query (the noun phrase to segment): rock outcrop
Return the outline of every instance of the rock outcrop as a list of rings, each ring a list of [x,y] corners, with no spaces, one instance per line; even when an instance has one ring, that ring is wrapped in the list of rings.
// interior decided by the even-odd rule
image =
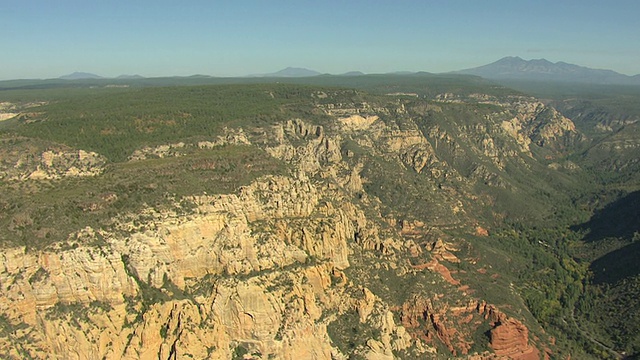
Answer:
[[[540,357],[538,350],[529,345],[528,330],[522,323],[515,319],[508,318],[501,322],[497,323],[490,333],[491,340],[490,345],[498,356],[503,356],[511,359],[534,360],[538,360]]]
[[[489,321],[492,327],[490,331],[490,345],[496,355],[501,358],[528,360],[536,360],[540,358],[540,351],[529,343],[529,331],[527,327],[518,320],[508,316],[491,305],[482,302],[477,304],[476,309],[481,314]]]
[[[506,120],[502,122],[502,128],[517,141],[523,152],[530,152],[530,143],[534,143],[539,146],[549,148],[560,151],[564,150],[569,145],[583,140],[582,135],[577,132],[575,125],[572,121],[561,114],[555,109],[547,106],[540,102],[530,101],[517,103],[515,107],[516,115],[510,120]]]
[[[44,180],[53,180],[71,177],[92,177],[102,174],[107,160],[102,156],[94,152],[72,149],[57,145],[49,147],[41,145],[30,139],[15,137],[0,139],[0,154],[3,158],[0,162],[0,180],[9,181]]]

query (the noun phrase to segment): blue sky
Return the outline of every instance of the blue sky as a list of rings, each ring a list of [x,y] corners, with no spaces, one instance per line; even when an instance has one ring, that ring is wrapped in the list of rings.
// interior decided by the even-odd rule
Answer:
[[[33,78],[53,78],[76,71],[90,72],[109,77],[124,74],[151,76],[206,74],[216,76],[235,76],[276,71],[288,66],[303,67],[326,73],[341,73],[353,70],[374,73],[408,70],[414,71],[444,72],[483,65],[507,56],[519,56],[525,59],[543,58],[597,68],[606,68],[630,75],[640,74],[640,1],[592,1],[556,0],[552,1],[444,0],[438,1],[396,0],[254,1],[80,0],[0,0],[0,79]]]

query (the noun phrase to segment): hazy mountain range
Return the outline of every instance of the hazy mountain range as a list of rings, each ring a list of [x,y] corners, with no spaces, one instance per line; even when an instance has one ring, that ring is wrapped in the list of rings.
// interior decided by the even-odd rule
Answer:
[[[59,79],[68,80],[90,79],[103,79],[103,77],[92,73],[84,72],[76,72],[66,75],[60,76]]]
[[[594,69],[563,62],[558,62],[554,63],[544,59],[524,60],[519,57],[505,57],[493,63],[479,67],[457,71],[452,73],[475,75],[488,79],[499,80],[555,81],[556,82],[571,82],[601,84],[640,85],[640,75],[630,76],[624,75],[611,70]]]
[[[308,77],[321,75],[321,73],[316,71],[304,68],[294,67],[289,67],[273,73],[259,74],[254,74],[248,76],[250,77]]]
[[[455,74],[476,75],[491,80],[551,81],[555,82],[630,85],[640,85],[640,75],[630,76],[618,73],[612,70],[594,69],[577,65],[561,62],[554,63],[544,59],[525,60],[519,57],[505,57],[493,63],[473,68],[451,72],[448,74]],[[279,71],[271,73],[246,75],[246,77],[281,78],[311,77],[330,74],[324,74],[314,70],[298,67],[288,67]],[[62,76],[58,79],[70,80],[89,79],[106,79],[103,77],[92,73],[82,72],[74,72],[74,73]],[[143,79],[141,75],[121,75],[115,79]],[[336,76],[358,76],[366,74],[359,71],[352,71]],[[413,72],[403,71],[388,74],[407,75],[416,74]],[[200,75],[204,77],[210,76]]]
[[[91,73],[85,72],[76,72],[66,75],[60,76],[59,79],[68,80],[94,79],[109,79],[99,75]],[[122,74],[114,79],[143,79],[144,77],[140,75],[132,75]]]

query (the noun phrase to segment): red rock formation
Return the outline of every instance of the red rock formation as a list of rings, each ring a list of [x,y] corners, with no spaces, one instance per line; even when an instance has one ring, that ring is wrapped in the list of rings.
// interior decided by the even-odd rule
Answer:
[[[529,343],[529,329],[518,320],[509,317],[494,306],[483,301],[481,302],[471,301],[465,305],[457,307],[446,307],[439,309],[435,309],[431,299],[418,296],[415,296],[408,301],[404,303],[400,311],[400,317],[402,324],[412,336],[420,338],[428,343],[436,338],[444,344],[455,357],[460,353],[466,355],[473,342],[468,339],[469,334],[464,333],[464,325],[471,324],[476,319],[475,323],[488,322],[492,328],[490,332],[490,347],[494,350],[494,354],[488,353],[479,355],[478,359],[499,359],[540,360],[540,351]],[[437,303],[437,296],[432,299]]]
[[[433,326],[436,331],[438,337],[455,357],[457,354],[456,350],[453,346],[451,340],[452,336],[455,335],[456,331],[455,329],[447,329],[446,325],[440,315],[436,314],[431,314],[430,319]]]
[[[514,319],[506,319],[505,321],[498,324],[490,331],[491,346],[497,355],[502,356],[506,356],[524,351],[528,348],[528,329],[520,322]]]
[[[519,321],[509,317],[491,305],[483,303],[478,303],[477,310],[480,314],[484,314],[484,318],[491,321],[493,328],[490,332],[490,345],[494,350],[496,355],[500,358],[504,358],[522,360],[539,360],[540,356],[538,349],[529,344],[529,340],[528,335],[529,331],[527,327]]]
[[[410,329],[416,328],[420,326],[420,321],[426,321],[429,315],[432,311],[432,307],[430,299],[425,298],[416,296],[411,300],[404,303],[401,310],[400,317],[402,324],[405,328]]]
[[[439,263],[437,259],[433,258],[430,262],[413,266],[414,269],[419,270],[426,269],[437,272],[437,273],[441,274],[446,281],[453,285],[460,285],[460,282],[452,277],[451,273],[446,266]]]
[[[476,309],[475,305],[471,305],[454,309],[445,308],[437,310],[433,308],[431,299],[418,296],[414,296],[412,299],[403,304],[400,315],[400,318],[404,327],[409,330],[412,336],[418,337],[429,343],[436,338],[446,346],[451,353],[455,356],[460,352],[466,355],[471,347],[471,342],[467,341],[462,333],[452,326],[456,323],[450,321],[449,316],[450,315],[456,318],[461,314],[472,314]]]
[[[431,248],[431,252],[434,257],[439,260],[444,260],[448,261],[452,263],[458,263],[461,261],[449,251],[457,251],[451,244],[445,243],[442,239],[438,238],[435,242],[432,243]]]

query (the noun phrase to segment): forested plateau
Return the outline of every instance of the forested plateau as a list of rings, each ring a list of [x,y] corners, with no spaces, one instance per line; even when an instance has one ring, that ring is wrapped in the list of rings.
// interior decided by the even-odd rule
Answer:
[[[552,86],[513,89],[470,76],[418,74],[269,80],[240,79],[193,84],[194,79],[141,81],[111,86],[106,80],[0,85],[0,357],[8,359],[396,359],[544,359],[637,358],[640,353],[640,108],[640,89],[631,87],[567,94]]]

